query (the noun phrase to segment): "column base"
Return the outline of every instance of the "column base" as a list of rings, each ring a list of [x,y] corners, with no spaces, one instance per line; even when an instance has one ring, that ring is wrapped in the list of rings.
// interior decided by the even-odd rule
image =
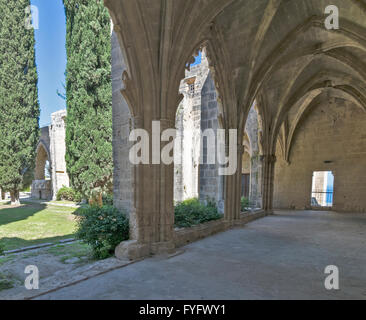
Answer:
[[[137,240],[131,240],[129,241],[125,241],[120,243],[115,249],[115,255],[117,259],[123,260],[127,259],[132,260],[136,260],[141,258],[148,257],[150,254],[150,249],[148,245],[139,243],[138,242]]]
[[[172,241],[168,241],[170,242],[160,242],[152,243],[151,248],[151,253],[155,255],[167,254],[171,254],[175,252],[175,243]]]
[[[116,247],[115,251],[115,255],[117,259],[123,260],[127,259],[131,260],[135,260],[148,257],[152,255],[167,255],[171,254],[175,252],[175,242],[164,242],[152,243],[152,245],[139,243],[136,239],[122,242]]]

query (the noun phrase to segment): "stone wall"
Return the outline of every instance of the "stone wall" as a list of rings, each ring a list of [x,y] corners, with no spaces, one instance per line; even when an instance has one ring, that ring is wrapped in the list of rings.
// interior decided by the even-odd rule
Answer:
[[[258,115],[255,104],[250,110],[247,120],[246,124],[245,131],[249,139],[250,147],[250,192],[249,196],[250,206],[256,208],[262,208],[261,183],[261,173],[262,167],[260,159],[260,153],[258,141],[258,134],[259,128],[258,119]]]
[[[202,50],[201,63],[191,67],[186,73],[185,78],[181,81],[180,90],[184,97],[177,109],[176,122],[177,135],[174,147],[175,162],[174,167],[174,201],[180,201],[197,196],[203,201],[212,200],[216,202],[220,211],[224,211],[224,177],[218,174],[219,164],[207,164],[207,139],[201,137],[200,133],[207,129],[213,129],[215,133],[219,127],[217,94],[214,82],[211,76],[205,50]],[[114,202],[118,208],[130,211],[132,202],[133,169],[129,161],[129,151],[132,145],[128,140],[132,126],[131,115],[127,104],[120,91],[123,87],[122,74],[126,67],[116,35],[112,33],[112,77],[113,99],[113,135],[114,169]],[[252,145],[250,164],[251,176],[251,186],[250,197],[254,207],[261,207],[260,188],[258,187],[260,179],[260,170],[258,144],[258,124],[256,111],[252,108],[248,118],[247,129]],[[203,148],[201,153],[201,141]]]
[[[216,158],[216,164],[208,164],[207,162],[208,148],[207,139],[204,139],[203,144],[203,162],[200,166],[200,200],[215,200],[221,213],[223,213],[224,209],[224,176],[219,176],[218,172],[219,170],[219,165]],[[219,127],[218,118],[218,112],[219,108],[217,98],[217,94],[214,82],[210,73],[207,78],[202,90],[201,117],[201,128],[203,132],[207,129],[213,129],[216,134]]]
[[[58,190],[64,186],[69,187],[69,179],[66,168],[66,162],[65,158],[66,152],[66,145],[65,141],[66,131],[65,121],[67,114],[66,110],[61,110],[51,114],[51,126],[49,127],[50,143],[50,148],[52,175],[52,179],[53,199],[56,199],[57,194]]]
[[[61,110],[51,114],[51,125],[41,128],[41,133],[37,149],[34,178],[31,188],[31,197],[45,200],[56,199],[58,190],[64,186],[69,187],[69,180],[66,168],[66,162],[65,158],[66,150],[65,137],[66,133],[65,120],[67,114],[65,110]],[[50,178],[45,177],[45,166],[47,160],[49,162]]]
[[[365,177],[366,159],[366,136],[365,132],[366,114],[361,108],[337,98],[328,103],[317,106],[297,130],[293,143],[288,164],[284,161],[282,156],[278,151],[275,172],[274,208],[283,208],[305,209],[310,207],[311,200],[312,176],[314,171],[332,171],[334,175],[334,196],[333,209],[339,211],[366,212],[366,181]]]
[[[186,77],[181,81],[180,90],[184,97],[177,110],[176,123],[177,134],[174,147],[175,160],[174,169],[174,201],[180,201],[195,197],[199,197],[199,167],[201,154],[200,150],[201,140],[201,119],[202,115],[201,106],[202,89],[209,73],[208,62],[204,50],[202,53],[201,63],[191,67],[190,70],[186,70]]]
[[[129,150],[132,145],[129,141],[129,136],[131,128],[131,115],[127,104],[121,93],[121,89],[123,88],[122,75],[126,67],[116,35],[113,32],[112,37],[112,98],[113,118],[113,148],[114,170],[113,184],[114,186],[114,205],[118,208],[124,210],[129,213],[131,209],[132,193],[132,167],[129,161]]]
[[[51,149],[50,140],[50,130],[48,126],[40,129],[40,136],[36,151],[35,167],[34,172],[34,179],[31,186],[31,197],[33,198],[47,200],[51,199],[53,195],[52,188],[52,184],[50,180],[46,180],[45,171],[46,161],[48,161],[52,171],[52,164],[50,149]]]

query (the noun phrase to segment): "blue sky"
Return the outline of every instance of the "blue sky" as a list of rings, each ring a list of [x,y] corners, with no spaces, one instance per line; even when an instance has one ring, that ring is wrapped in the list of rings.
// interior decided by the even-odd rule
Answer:
[[[51,113],[66,108],[66,104],[64,100],[57,95],[57,91],[64,93],[63,83],[65,84],[66,54],[65,42],[66,36],[66,23],[63,3],[62,0],[31,0],[31,4],[38,8],[39,18],[39,29],[35,29],[36,51],[36,59],[38,75],[38,92],[41,111],[40,122],[41,127],[49,125],[51,121]],[[201,53],[200,53],[193,65],[201,63]]]
[[[64,93],[63,83],[65,83],[66,53],[65,45],[66,29],[64,9],[62,0],[31,0],[32,5],[37,6],[39,13],[39,29],[35,30],[36,50],[36,59],[38,75],[38,93],[41,110],[40,125],[41,127],[49,124],[51,120],[50,115],[56,111],[65,108],[65,101],[57,95],[57,91]]]
[[[199,53],[197,57],[195,57],[195,62],[192,64],[190,65],[193,66],[200,64],[202,59],[202,53],[200,50]]]

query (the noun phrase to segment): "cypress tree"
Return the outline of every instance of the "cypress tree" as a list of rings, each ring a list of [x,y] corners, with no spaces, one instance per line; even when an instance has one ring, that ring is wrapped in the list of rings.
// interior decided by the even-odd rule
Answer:
[[[91,201],[97,201],[101,206],[101,196],[104,191],[111,188],[113,168],[112,139],[112,96],[111,73],[111,38],[109,14],[102,1],[96,0],[64,0],[67,30],[66,37],[67,61],[66,78],[66,98],[67,108],[66,131],[66,159],[67,169],[72,186]]]
[[[19,204],[19,192],[22,188],[24,175],[34,169],[35,151],[39,136],[39,110],[37,84],[38,79],[36,70],[34,30],[26,27],[26,22],[30,15],[26,13],[26,9],[30,4],[30,0],[20,0],[14,1],[0,0],[0,186],[11,193],[12,204]]]

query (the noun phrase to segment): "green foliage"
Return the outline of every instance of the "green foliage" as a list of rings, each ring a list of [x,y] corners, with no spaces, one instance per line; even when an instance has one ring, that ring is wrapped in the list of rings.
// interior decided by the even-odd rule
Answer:
[[[30,0],[24,0],[10,1],[0,0],[0,125],[0,185],[6,190],[14,192],[18,196],[18,191],[23,188],[24,176],[26,172],[31,172],[35,157],[35,151],[39,136],[39,111],[37,84],[38,79],[36,71],[34,30],[25,28],[26,15],[25,8],[30,5]]]
[[[66,157],[67,169],[73,188],[79,191],[88,199],[94,194],[103,192],[111,187],[113,170],[112,137],[112,96],[111,73],[111,52],[110,19],[108,12],[104,5],[103,1],[81,0],[63,0],[65,7],[67,26],[66,42],[67,56],[66,85],[66,100],[68,112],[66,122]]]
[[[10,276],[7,274],[0,273],[0,291],[10,289],[14,287],[14,282],[11,278],[10,280]]]
[[[80,202],[82,201],[82,197],[80,193],[76,191],[72,188],[63,186],[57,193],[56,198],[57,201],[65,200],[69,201]]]
[[[22,185],[23,185],[22,191],[31,191],[31,186],[32,182],[34,179],[34,166],[31,166],[25,173],[23,176],[23,181]]]
[[[247,210],[246,208],[250,207],[249,206],[249,199],[245,197],[241,197],[241,211],[243,212]]]
[[[113,206],[113,194],[108,193],[104,193],[106,194],[103,194],[103,199],[102,197],[103,205],[105,205]]]
[[[129,222],[125,214],[119,211],[115,208],[111,206],[105,206],[101,207],[93,206],[88,206],[90,207],[78,209],[79,220],[78,225],[77,237],[90,245],[92,249],[94,257],[98,259],[103,259],[113,255],[115,247],[121,242],[129,238]]]
[[[197,198],[192,198],[179,203],[175,207],[175,227],[188,227],[206,222],[213,220],[217,220],[223,217],[218,211],[216,206],[212,201],[207,205],[202,204]]]

